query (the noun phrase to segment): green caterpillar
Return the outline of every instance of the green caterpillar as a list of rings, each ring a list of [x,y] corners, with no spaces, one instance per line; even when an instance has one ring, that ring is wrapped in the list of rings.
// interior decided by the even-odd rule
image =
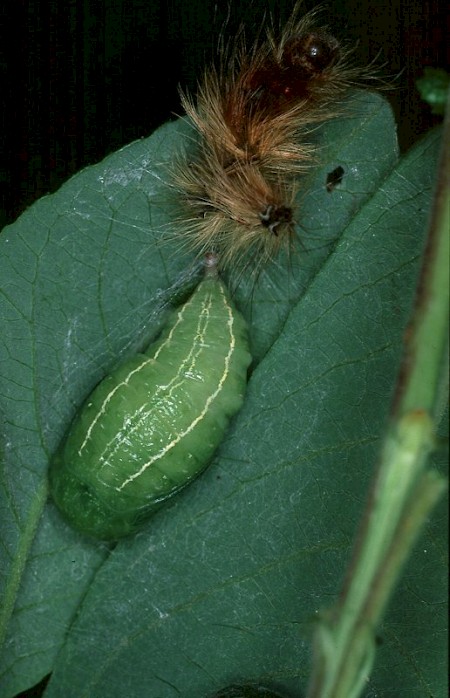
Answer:
[[[142,354],[136,355],[100,382],[78,413],[50,465],[50,488],[54,501],[67,520],[82,533],[105,540],[115,540],[136,531],[162,503],[193,480],[205,468],[222,439],[229,420],[241,407],[245,390],[247,369],[251,359],[248,347],[246,322],[232,304],[225,286],[219,279],[214,264],[210,264],[205,276],[188,301],[177,310],[160,338]]]

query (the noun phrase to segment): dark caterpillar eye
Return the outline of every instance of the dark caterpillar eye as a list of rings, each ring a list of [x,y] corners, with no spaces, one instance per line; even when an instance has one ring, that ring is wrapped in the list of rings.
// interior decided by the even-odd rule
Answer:
[[[134,531],[167,499],[190,482],[205,468],[223,437],[228,421],[242,405],[250,359],[245,321],[232,305],[225,286],[217,277],[214,264],[207,261],[209,271],[192,296],[176,313],[160,339],[149,347],[145,353],[134,357],[101,382],[90,396],[74,420],[50,467],[50,488],[55,503],[70,523],[84,533],[102,539],[117,539]]]
[[[287,41],[284,47],[282,59],[282,64],[285,68],[297,70],[299,74],[303,73],[305,77],[313,77],[335,64],[340,57],[340,51],[339,42],[332,36],[324,32],[314,32],[301,36],[293,37]]]
[[[290,108],[298,101],[309,98],[313,94],[318,83],[320,84],[323,74],[340,60],[341,52],[339,42],[332,36],[324,32],[313,32],[294,36],[287,40],[283,47],[281,58],[267,57],[257,70],[249,73],[243,82],[244,93],[248,92],[252,102],[252,108],[261,110],[273,116]]]

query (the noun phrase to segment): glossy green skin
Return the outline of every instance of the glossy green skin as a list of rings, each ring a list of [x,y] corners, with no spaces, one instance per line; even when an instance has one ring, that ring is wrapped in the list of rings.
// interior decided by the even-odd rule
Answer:
[[[210,275],[201,282],[189,300],[179,308],[159,340],[150,346],[146,352],[133,357],[99,384],[78,413],[50,466],[50,486],[53,499],[67,520],[85,534],[106,540],[114,540],[132,533],[169,497],[192,481],[207,465],[221,441],[229,421],[242,405],[250,356],[245,321],[232,305],[225,287],[217,277]]]

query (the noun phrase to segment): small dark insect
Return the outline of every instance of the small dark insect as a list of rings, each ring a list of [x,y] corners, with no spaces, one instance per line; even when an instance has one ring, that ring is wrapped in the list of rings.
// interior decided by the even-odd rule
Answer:
[[[344,169],[340,165],[327,175],[326,184],[326,190],[330,193],[337,187],[342,183],[343,177],[345,173]]]

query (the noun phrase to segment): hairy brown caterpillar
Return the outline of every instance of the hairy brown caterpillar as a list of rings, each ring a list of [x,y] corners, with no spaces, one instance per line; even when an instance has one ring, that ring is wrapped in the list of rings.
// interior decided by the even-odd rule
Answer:
[[[248,51],[240,39],[233,48],[226,50],[220,67],[207,69],[195,101],[186,95],[182,97],[185,109],[197,132],[199,143],[196,155],[184,155],[177,164],[173,179],[188,211],[183,223],[183,235],[186,243],[199,254],[214,250],[219,253],[222,266],[234,266],[252,260],[259,264],[273,257],[280,247],[292,239],[299,176],[310,168],[315,159],[313,145],[308,141],[312,128],[340,112],[336,105],[363,71],[348,66],[348,54],[326,28],[315,27],[316,11],[298,20],[297,9],[278,37],[272,29]]]

